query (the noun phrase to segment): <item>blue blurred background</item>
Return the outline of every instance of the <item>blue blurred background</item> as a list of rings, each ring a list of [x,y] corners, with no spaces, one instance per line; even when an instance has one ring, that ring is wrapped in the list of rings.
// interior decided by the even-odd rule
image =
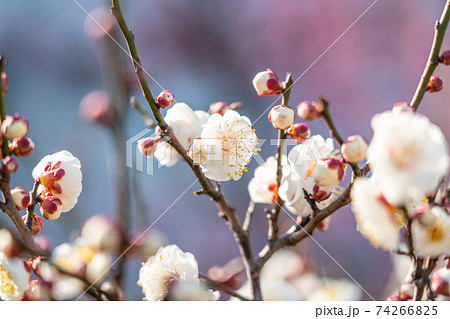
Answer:
[[[122,0],[126,18],[135,35],[143,66],[164,88],[172,90],[177,101],[187,103],[194,109],[207,110],[210,103],[217,101],[242,101],[245,105],[241,113],[254,120],[273,103],[276,97],[257,97],[251,82],[255,73],[270,67],[282,78],[287,71],[296,79],[338,38],[373,1],[367,0],[295,0],[273,1],[266,0],[226,1]],[[0,0],[0,52],[6,57],[10,88],[6,97],[7,113],[19,112],[30,120],[30,136],[36,143],[35,153],[29,157],[20,159],[20,169],[13,177],[12,185],[30,189],[32,185],[31,169],[43,156],[66,148],[81,160],[83,175],[83,191],[75,208],[56,221],[44,221],[44,233],[51,237],[55,245],[68,240],[89,216],[100,212],[114,217],[116,197],[114,151],[109,132],[100,126],[83,122],[78,115],[78,106],[84,95],[91,91],[103,88],[98,58],[98,43],[87,37],[84,30],[86,14],[74,1],[34,0]],[[433,36],[434,21],[439,17],[445,0],[380,0],[295,84],[291,96],[291,107],[303,101],[314,99],[319,92],[330,100],[332,114],[342,135],[360,134],[370,140],[372,133],[369,122],[373,114],[391,108],[394,103],[411,99],[427,59]],[[201,186],[195,185],[153,226],[167,233],[169,241],[196,255],[201,271],[206,272],[212,265],[222,265],[238,254],[234,240],[223,220],[218,218],[215,205],[205,197],[196,198],[191,194]],[[329,231],[314,235],[319,243],[359,282],[376,298],[386,298],[386,283],[392,271],[389,255],[374,248],[357,232],[350,208],[346,207],[334,214]],[[130,175],[136,176],[139,188],[145,196],[146,210],[142,212],[132,205],[132,228],[145,229],[144,225],[137,226],[138,214],[146,214],[153,223],[196,178],[181,161],[174,167],[157,170],[153,176],[128,168]],[[449,91],[445,87],[450,78],[450,69],[440,66],[436,72],[444,82],[444,90],[437,94],[427,94],[419,108],[449,136]],[[315,261],[318,274],[334,277],[346,277],[345,273],[319,248],[309,239],[297,247],[302,255]],[[247,186],[257,162],[252,161],[247,172],[240,181],[223,183],[223,191],[242,217],[248,205]],[[257,252],[264,245],[267,225],[262,205],[257,205],[251,242]],[[127,297],[138,299],[142,297],[137,285],[139,262],[130,262],[127,266]],[[126,118],[126,138],[132,137],[144,128],[143,121],[135,111],[129,109]],[[259,138],[275,138],[277,134],[264,115],[254,126]],[[130,76],[132,92],[143,102],[127,56],[123,53]],[[99,6],[110,6],[108,1],[78,0],[88,12]],[[324,122],[316,121],[309,124],[313,134],[328,134]],[[275,146],[265,144],[260,154],[265,158],[275,153]],[[292,224],[291,218],[282,214],[281,223],[284,230]],[[150,85],[155,95],[161,91],[160,87],[151,80]],[[450,49],[450,40],[447,35],[442,48]],[[0,216],[1,222],[10,225],[4,216]],[[123,45],[122,36],[116,39]]]

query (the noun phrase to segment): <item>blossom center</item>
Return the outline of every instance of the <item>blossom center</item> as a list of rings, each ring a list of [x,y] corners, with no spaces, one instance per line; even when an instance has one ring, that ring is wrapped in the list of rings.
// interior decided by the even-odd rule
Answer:
[[[44,168],[44,172],[38,177],[41,183],[45,187],[45,191],[54,194],[61,194],[62,190],[60,184],[58,183],[62,178],[65,174],[65,170],[61,168],[61,160],[53,164],[49,161]]]
[[[414,159],[417,158],[418,153],[418,149],[414,143],[410,143],[398,148],[390,148],[389,153],[390,158],[392,162],[398,169],[402,170],[406,169],[411,166],[414,162]]]
[[[6,270],[0,265],[0,290],[5,293],[12,295],[16,293],[17,287],[13,281],[9,272]]]

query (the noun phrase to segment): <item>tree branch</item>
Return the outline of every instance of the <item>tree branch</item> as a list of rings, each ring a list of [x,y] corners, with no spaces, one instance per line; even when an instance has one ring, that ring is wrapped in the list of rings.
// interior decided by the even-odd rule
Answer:
[[[207,276],[201,273],[199,273],[199,278],[204,281],[208,283],[211,287],[222,291],[233,297],[240,299],[242,301],[248,301],[250,300],[241,295],[234,290],[231,289],[225,285],[222,284],[211,279]]]
[[[428,59],[424,70],[417,88],[413,97],[410,103],[416,112],[420,104],[427,89],[427,86],[431,76],[439,63],[439,55],[446,29],[448,25],[450,17],[450,0],[447,0],[444,9],[440,18],[436,23],[434,36],[432,45]]]
[[[30,193],[30,203],[28,207],[27,206],[26,224],[31,230],[32,228],[33,215],[34,213],[35,207],[38,203],[37,198],[37,193],[40,183],[39,179],[36,179],[32,190]]]

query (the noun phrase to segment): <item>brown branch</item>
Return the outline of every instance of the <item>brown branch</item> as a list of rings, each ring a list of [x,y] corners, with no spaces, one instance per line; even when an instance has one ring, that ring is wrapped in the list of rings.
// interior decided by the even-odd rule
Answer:
[[[119,26],[126,41],[137,78],[143,93],[144,97],[147,102],[156,121],[156,124],[160,127],[162,135],[167,136],[172,146],[182,157],[194,173],[205,191],[216,203],[228,226],[233,233],[243,259],[249,281],[250,282],[255,300],[262,300],[259,281],[259,277],[255,276],[251,269],[253,268],[254,259],[247,234],[243,230],[242,224],[236,214],[235,210],[228,202],[222,193],[214,188],[211,182],[202,172],[199,166],[194,164],[184,148],[178,140],[171,129],[164,120],[150,90],[144,71],[142,67],[134,39],[134,35],[130,30],[123,16],[119,0],[111,0],[111,12],[115,18]]]
[[[37,198],[37,193],[40,183],[39,179],[36,179],[34,183],[32,191],[28,194],[30,194],[30,201],[29,205],[27,209],[26,225],[32,230],[32,224],[34,211],[37,204],[38,203]]]
[[[200,272],[199,277],[200,279],[208,283],[211,287],[222,291],[233,297],[240,299],[242,301],[249,301],[249,299],[241,295],[234,290],[221,283],[215,281],[211,279],[207,276],[201,273]]]
[[[426,92],[428,83],[434,71],[439,63],[439,56],[446,29],[448,25],[450,17],[450,0],[447,0],[443,11],[440,18],[435,25],[435,31],[433,41],[428,59],[424,70],[417,88],[413,97],[410,103],[416,112]]]

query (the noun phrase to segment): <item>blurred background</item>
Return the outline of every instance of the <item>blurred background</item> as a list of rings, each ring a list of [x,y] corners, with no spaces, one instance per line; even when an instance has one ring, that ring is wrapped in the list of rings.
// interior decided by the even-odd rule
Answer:
[[[143,67],[166,89],[171,90],[178,102],[185,102],[193,108],[206,110],[214,101],[243,102],[245,106],[240,113],[255,121],[274,101],[277,97],[257,97],[252,85],[252,78],[258,72],[271,67],[282,79],[287,71],[296,79],[374,2],[370,0],[288,0],[276,2],[267,0],[225,1],[134,0],[122,2],[125,18],[135,35]],[[85,31],[86,13],[73,1],[34,0],[32,4],[25,0],[0,0],[0,51],[6,58],[9,89],[6,99],[7,113],[19,112],[30,120],[29,136],[37,143],[34,155],[19,159],[20,169],[13,177],[12,185],[32,189],[31,170],[43,156],[66,148],[81,160],[83,175],[83,191],[75,208],[56,221],[44,221],[44,232],[57,245],[75,236],[82,223],[91,215],[100,213],[114,217],[117,213],[116,152],[111,134],[102,126],[84,122],[79,115],[79,102],[90,91],[103,89],[116,71],[101,66],[106,58],[101,51],[105,43],[116,45],[101,32]],[[373,114],[390,109],[395,102],[411,100],[427,59],[433,36],[433,27],[442,10],[445,0],[380,0],[294,85],[291,96],[292,108],[304,100],[313,100],[319,92],[330,100],[333,118],[343,136],[359,134],[370,140],[372,133],[370,121]],[[153,227],[165,232],[170,242],[195,255],[202,273],[215,265],[223,265],[238,254],[234,240],[223,220],[218,218],[216,206],[206,197],[195,197],[191,194],[201,186],[195,184]],[[388,254],[373,248],[356,230],[350,207],[345,207],[333,215],[329,231],[315,234],[318,242],[374,297],[384,299],[392,292],[386,284],[393,272],[393,263]],[[136,187],[130,187],[131,229],[144,230],[148,227],[142,221],[154,222],[196,179],[181,160],[175,167],[155,170],[154,176],[126,168]],[[450,69],[440,65],[436,73],[444,80],[444,90],[436,94],[426,94],[420,109],[449,136],[450,91],[445,89],[450,77]],[[344,271],[311,240],[305,240],[296,249],[316,267],[316,272],[327,277],[348,278]],[[257,165],[253,160],[248,171],[238,182],[231,181],[222,184],[223,191],[242,217],[249,202],[247,186]],[[264,246],[267,228],[263,205],[257,205],[251,238],[255,252]],[[140,260],[126,264],[127,298],[141,299],[142,295],[136,284]],[[145,127],[142,118],[126,104],[125,138],[131,138]],[[269,123],[266,114],[253,125],[259,138],[275,138],[277,133]],[[131,92],[143,103],[128,57],[119,48],[116,53],[124,60]],[[110,7],[108,1],[78,0],[88,12],[100,6]],[[313,134],[328,135],[325,124],[319,120],[308,124]],[[266,143],[260,153],[263,159],[276,153],[276,147]],[[280,220],[283,230],[292,225],[292,219],[282,213]],[[162,89],[150,79],[153,94],[157,95]],[[136,188],[143,199],[140,206],[134,203]],[[447,34],[442,49],[450,49],[450,38]],[[0,215],[1,223],[11,226],[5,215]],[[117,41],[123,45],[122,37],[112,31]]]

